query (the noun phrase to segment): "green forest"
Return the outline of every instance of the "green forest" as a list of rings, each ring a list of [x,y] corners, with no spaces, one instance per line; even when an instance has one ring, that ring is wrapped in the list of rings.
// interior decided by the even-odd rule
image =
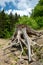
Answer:
[[[30,17],[24,15],[24,16],[17,15],[17,14],[16,12],[14,16],[12,13],[12,11],[9,15],[5,13],[4,8],[1,12],[0,10],[0,38],[10,38],[15,30],[16,25],[19,24],[26,24],[36,30],[43,29],[43,0],[39,0],[38,4],[36,5],[32,11],[32,14],[31,12]]]

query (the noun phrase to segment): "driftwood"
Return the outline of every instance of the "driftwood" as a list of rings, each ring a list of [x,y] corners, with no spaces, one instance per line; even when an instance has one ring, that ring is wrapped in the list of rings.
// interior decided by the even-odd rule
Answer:
[[[31,53],[32,49],[31,51],[31,46],[32,46],[36,44],[37,44],[37,43],[33,41],[30,37],[30,36],[34,35],[39,37],[41,34],[38,32],[32,29],[26,25],[20,24],[22,25],[18,25],[16,28],[16,31],[12,37],[10,45],[6,48],[4,50],[10,47],[11,47],[16,44],[16,45],[19,44],[20,44],[22,52],[21,50],[20,59],[21,61],[23,50],[22,41],[23,43],[27,48],[28,50],[28,56],[29,62],[32,61],[32,57],[33,53]]]

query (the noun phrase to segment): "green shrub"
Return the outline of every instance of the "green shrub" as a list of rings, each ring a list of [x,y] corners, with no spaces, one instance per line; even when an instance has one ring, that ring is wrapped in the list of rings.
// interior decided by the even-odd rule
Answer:
[[[3,33],[3,37],[5,38],[9,38],[10,36],[9,30],[8,32],[6,28]]]
[[[16,25],[19,24],[27,24],[27,25],[32,27],[34,29],[38,29],[39,27],[36,21],[33,19],[29,17],[24,17],[24,16],[20,18],[18,23],[16,23]]]
[[[43,15],[42,17],[38,17],[37,16],[36,21],[40,28],[43,27]]]

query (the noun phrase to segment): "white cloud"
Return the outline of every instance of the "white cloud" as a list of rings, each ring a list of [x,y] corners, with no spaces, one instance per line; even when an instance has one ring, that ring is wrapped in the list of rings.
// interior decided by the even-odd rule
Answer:
[[[18,5],[17,3],[18,9],[22,9],[23,10],[29,8],[29,5],[28,7],[29,3],[28,1],[30,1],[28,0],[19,0],[19,1]],[[28,5],[27,3],[28,2]]]
[[[28,0],[0,0],[0,4],[3,8],[4,7],[6,6],[5,2],[10,3],[8,2],[12,2],[14,5],[15,6],[19,9],[25,9],[29,6],[27,4]],[[15,2],[18,1],[20,2]]]
[[[7,2],[13,2],[15,6],[16,4],[15,0],[0,0],[0,4],[3,8],[4,7],[6,6],[5,2],[9,3]]]
[[[10,10],[6,10],[5,13],[10,14],[10,12],[13,12],[11,8]]]
[[[14,13],[20,14],[20,16],[26,15],[26,16],[30,14],[26,11],[24,10],[13,10],[13,12],[11,13],[16,14]]]
[[[16,11],[18,15],[19,13],[21,16],[26,15],[30,16],[29,15],[29,11],[31,13],[32,8],[36,5],[36,2],[37,4],[39,0],[0,0],[0,5],[2,6],[2,10],[6,5],[5,2],[10,3],[8,2],[12,2],[15,7],[17,7],[18,10],[13,9],[15,10],[9,9],[8,11],[4,11],[9,14],[10,14],[11,10],[14,15]],[[16,2],[17,1],[19,2]]]
[[[4,12],[10,14],[11,11],[14,15],[16,13],[21,16],[26,15],[26,16],[30,16],[29,12],[30,14],[32,9],[30,8],[26,10],[14,10],[10,9],[10,10]]]
[[[23,9],[22,10],[26,9],[30,7],[34,7],[34,5],[36,5],[39,0],[0,0],[0,4],[3,8],[4,7],[6,6],[5,2],[8,2],[6,3],[11,2],[15,5],[13,6],[15,6],[19,9]],[[16,2],[17,1],[19,2]]]
[[[5,2],[9,2],[9,0],[0,0],[0,4],[3,8],[5,6]]]

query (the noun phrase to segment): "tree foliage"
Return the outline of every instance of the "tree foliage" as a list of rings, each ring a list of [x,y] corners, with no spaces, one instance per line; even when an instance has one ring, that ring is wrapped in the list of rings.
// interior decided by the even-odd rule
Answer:
[[[6,15],[3,9],[0,13],[0,37],[3,38],[3,37],[6,38],[10,37],[13,33],[15,25],[15,24],[18,20],[18,16],[19,17],[16,13],[14,16],[11,12],[9,15],[7,13]]]
[[[38,3],[32,11],[31,17],[34,18],[39,26],[39,28],[43,27],[43,0],[39,0],[39,2]]]
[[[32,13],[31,16],[34,17],[43,16],[43,0],[40,0],[33,10],[32,9]]]
[[[22,16],[19,20],[18,24],[17,22],[16,25],[19,24],[26,24],[34,29],[40,28],[39,27],[36,21],[33,19],[27,16]]]

